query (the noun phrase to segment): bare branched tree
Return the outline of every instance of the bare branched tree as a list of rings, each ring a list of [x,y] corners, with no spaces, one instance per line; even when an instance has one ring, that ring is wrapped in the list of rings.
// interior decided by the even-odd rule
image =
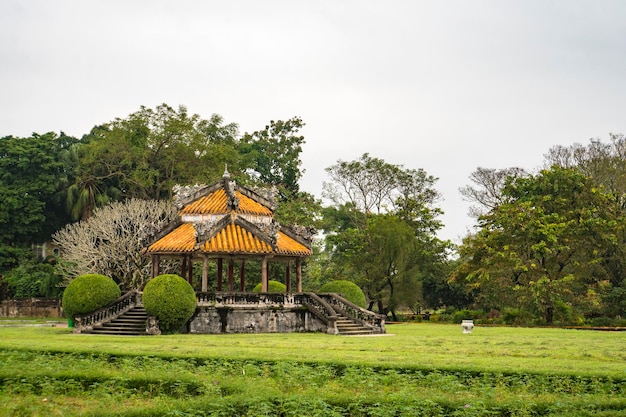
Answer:
[[[92,218],[68,225],[53,235],[53,240],[61,252],[61,261],[59,265],[67,283],[80,274],[96,273],[111,277],[125,290],[140,287],[150,276],[150,259],[141,252],[148,238],[177,217],[175,206],[171,202],[165,201],[130,199],[124,202],[117,202],[96,211]]]
[[[459,190],[465,200],[476,204],[477,205],[470,207],[469,215],[478,218],[479,216],[488,212],[499,206],[502,202],[502,189],[509,178],[521,177],[527,174],[522,168],[491,169],[483,168],[479,168],[470,175],[470,180],[476,185],[463,187]]]

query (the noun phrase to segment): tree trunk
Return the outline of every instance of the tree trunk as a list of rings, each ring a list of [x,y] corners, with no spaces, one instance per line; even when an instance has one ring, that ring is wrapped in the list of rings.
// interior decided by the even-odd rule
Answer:
[[[550,325],[553,324],[554,312],[554,308],[552,307],[547,307],[545,311],[545,317],[546,323]]]

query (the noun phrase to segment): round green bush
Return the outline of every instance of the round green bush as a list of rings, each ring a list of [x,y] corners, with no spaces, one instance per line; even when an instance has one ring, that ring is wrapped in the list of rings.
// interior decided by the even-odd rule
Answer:
[[[86,274],[77,277],[69,283],[64,291],[62,301],[62,307],[67,316],[72,319],[79,315],[93,312],[105,306],[119,298],[121,293],[119,288],[113,279],[99,274]]]
[[[155,316],[159,321],[159,326],[162,331],[169,332],[178,330],[193,316],[197,305],[195,292],[191,285],[180,276],[173,274],[164,274],[151,279],[145,286],[142,297],[144,307],[149,315]]]
[[[269,280],[268,283],[268,292],[273,293],[285,293],[286,291],[286,285],[280,282],[273,280]],[[259,283],[254,287],[253,292],[257,293],[261,291],[262,287],[262,283]]]
[[[365,309],[366,305],[366,299],[364,294],[362,290],[354,283],[350,281],[344,280],[336,280],[327,283],[322,286],[319,290],[320,293],[337,293],[342,294],[344,298],[356,305]]]

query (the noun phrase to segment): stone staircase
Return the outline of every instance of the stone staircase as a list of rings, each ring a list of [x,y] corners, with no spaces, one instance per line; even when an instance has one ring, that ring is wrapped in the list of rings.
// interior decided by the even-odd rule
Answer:
[[[350,336],[363,335],[370,335],[374,333],[372,329],[357,322],[353,320],[342,314],[337,314],[336,326],[338,331],[338,335]]]
[[[119,335],[146,335],[146,323],[148,316],[146,310],[141,306],[135,306],[123,314],[112,320],[93,327],[91,330],[84,333],[96,334]]]

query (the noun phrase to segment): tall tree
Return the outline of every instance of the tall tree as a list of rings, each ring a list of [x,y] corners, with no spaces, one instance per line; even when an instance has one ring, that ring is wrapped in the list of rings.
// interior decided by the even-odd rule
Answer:
[[[447,243],[437,239],[436,234],[441,225],[436,216],[442,212],[435,206],[439,196],[433,185],[436,179],[428,175],[422,170],[411,170],[365,154],[358,160],[347,162],[341,161],[326,169],[332,181],[324,184],[324,195],[336,204],[326,210],[323,223],[326,234],[326,249],[333,254],[331,258],[341,273],[362,286],[372,303],[377,305],[380,312],[390,312],[393,316],[401,301],[421,299],[421,280],[428,274],[442,270],[432,266],[445,262]],[[420,295],[412,297],[397,292],[400,287],[402,291]]]
[[[175,109],[163,103],[154,109],[143,107],[123,119],[118,118],[109,123],[94,127],[90,133],[83,138],[79,151],[79,162],[73,190],[69,195],[78,206],[73,212],[81,212],[81,218],[88,218],[95,208],[116,200],[127,198],[167,199],[171,197],[173,185],[180,184],[207,183],[218,179],[222,174],[227,163],[233,171],[238,170],[240,159],[237,149],[237,124],[225,124],[222,117],[214,114],[207,120],[196,114],[190,115],[184,106]]]
[[[465,200],[475,204],[476,205],[470,207],[469,215],[477,218],[497,208],[503,201],[502,189],[509,179],[525,176],[526,172],[520,168],[492,169],[482,168],[480,167],[469,176],[473,184],[458,189]]]
[[[609,198],[586,177],[577,171],[556,166],[533,176],[510,178],[502,190],[503,202],[490,212],[479,218],[480,229],[476,235],[467,239],[462,252],[468,261],[463,267],[471,284],[481,289],[482,294],[492,294],[490,302],[511,303],[517,300],[518,306],[531,309],[541,314],[547,323],[552,323],[557,307],[570,304],[582,312],[589,308],[607,276],[602,264],[602,253],[607,244],[615,239],[614,229],[615,223],[611,215]],[[503,307],[500,303],[489,307]]]
[[[0,139],[0,243],[7,245],[25,245],[46,240],[52,233],[66,222],[57,195],[59,185],[58,180],[64,173],[65,167],[60,157],[62,150],[69,146],[73,138],[53,133],[47,133],[42,135],[35,134],[27,138],[8,136]]]
[[[626,311],[626,255],[626,137],[622,134],[610,134],[610,142],[604,142],[599,139],[592,139],[587,146],[576,144],[567,147],[563,146],[555,146],[545,155],[546,165],[556,165],[577,170],[587,176],[595,184],[609,194],[613,205],[613,214],[615,222],[614,233],[617,239],[611,244],[606,246],[603,253],[602,262],[609,275],[609,282],[603,297],[603,304],[606,315],[615,316],[623,315]]]
[[[294,117],[285,121],[272,121],[262,130],[244,134],[239,147],[239,151],[244,159],[244,163],[252,172],[257,181],[263,184],[277,187],[281,200],[287,200],[297,195],[299,191],[299,181],[302,175],[300,156],[305,139],[299,132],[305,125],[300,117]]]

